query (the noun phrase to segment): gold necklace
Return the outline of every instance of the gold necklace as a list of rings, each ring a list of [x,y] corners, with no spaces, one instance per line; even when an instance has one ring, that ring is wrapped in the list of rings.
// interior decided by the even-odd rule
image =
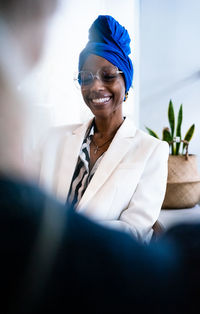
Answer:
[[[100,149],[101,148],[113,139],[114,136],[113,136],[103,144],[99,146],[99,144],[98,146],[94,140],[94,137],[92,137],[91,141],[94,146],[95,146],[94,153],[95,155]]]

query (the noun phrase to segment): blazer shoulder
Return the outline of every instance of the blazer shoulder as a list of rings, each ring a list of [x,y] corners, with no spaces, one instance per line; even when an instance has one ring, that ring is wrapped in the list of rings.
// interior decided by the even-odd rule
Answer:
[[[72,134],[74,131],[82,126],[82,124],[72,124],[70,125],[66,125],[51,127],[46,133],[43,138],[43,142],[50,141],[48,140],[52,141],[54,139],[59,139],[57,140],[64,138],[64,137],[72,135]]]
[[[147,151],[150,153],[156,153],[160,155],[168,156],[169,154],[169,145],[167,142],[160,139],[154,137],[150,135],[144,131],[140,129],[137,129],[136,132],[135,137],[140,147],[143,151]]]
[[[137,136],[142,137],[140,138],[147,142],[152,143],[152,145],[161,145],[163,147],[169,147],[169,144],[167,142],[157,138],[153,136],[152,136],[144,131],[140,129],[137,129],[136,134]]]
[[[78,133],[84,131],[88,130],[87,129],[91,124],[93,119],[89,119],[91,120],[84,122],[75,124],[71,124],[65,125],[54,127],[49,130],[49,133],[52,135],[56,135],[60,136],[71,135],[73,133]]]
[[[53,127],[49,130],[49,133],[54,134],[61,134],[70,133],[74,131],[78,128],[82,126],[84,124],[79,123],[81,124],[72,124],[59,126]]]
[[[59,143],[63,139],[68,136],[73,135],[71,134],[83,124],[72,124],[70,125],[65,125],[52,127],[50,128],[44,133],[39,142],[39,148],[41,148],[47,145],[51,145],[53,143]]]

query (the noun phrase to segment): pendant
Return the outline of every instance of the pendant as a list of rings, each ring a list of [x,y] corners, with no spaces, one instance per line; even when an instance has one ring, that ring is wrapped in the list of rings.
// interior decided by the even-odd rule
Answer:
[[[99,147],[97,145],[94,151],[94,153],[95,155],[98,151]]]

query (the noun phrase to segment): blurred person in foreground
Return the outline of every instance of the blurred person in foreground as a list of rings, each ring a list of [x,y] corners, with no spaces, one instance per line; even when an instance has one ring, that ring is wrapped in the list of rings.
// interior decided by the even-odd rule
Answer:
[[[169,149],[168,144],[149,135],[136,127],[133,120],[129,116],[124,116],[123,112],[133,79],[133,66],[130,57],[130,39],[127,29],[110,15],[99,15],[92,24],[89,30],[89,38],[87,46],[80,52],[77,79],[84,102],[90,110],[93,117],[84,123],[57,127],[50,131],[42,146],[39,158],[39,180],[41,185],[46,187],[63,202],[70,201],[75,207],[77,211],[104,225],[128,232],[141,241],[148,242],[153,234],[153,226],[159,216],[166,189]]]
[[[48,19],[55,8],[55,1],[33,0],[4,1],[0,0],[0,109],[1,113],[0,164],[0,248],[1,252],[0,265],[0,284],[1,290],[0,301],[0,313],[6,314],[57,313],[69,312],[76,313],[146,313],[150,311],[157,313],[192,313],[187,306],[199,304],[193,302],[193,291],[197,292],[190,282],[190,265],[196,265],[193,278],[199,279],[199,271],[197,265],[199,244],[197,240],[194,247],[188,237],[186,250],[182,241],[183,235],[179,236],[180,229],[176,229],[164,239],[146,246],[139,243],[127,234],[102,227],[75,212],[70,206],[65,207],[31,183],[23,166],[23,129],[25,114],[23,100],[16,91],[16,85],[32,67],[39,58],[43,42],[45,29]],[[195,236],[199,234],[199,225],[197,225]],[[187,300],[188,304],[182,306],[183,301]]]

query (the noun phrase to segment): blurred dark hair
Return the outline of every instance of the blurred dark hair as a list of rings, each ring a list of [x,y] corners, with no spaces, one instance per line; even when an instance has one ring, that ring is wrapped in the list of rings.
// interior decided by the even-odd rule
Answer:
[[[0,15],[5,18],[11,22],[11,20],[14,24],[15,22],[19,22],[23,23],[25,21],[40,18],[47,17],[52,14],[55,10],[58,4],[59,0],[0,0]]]

